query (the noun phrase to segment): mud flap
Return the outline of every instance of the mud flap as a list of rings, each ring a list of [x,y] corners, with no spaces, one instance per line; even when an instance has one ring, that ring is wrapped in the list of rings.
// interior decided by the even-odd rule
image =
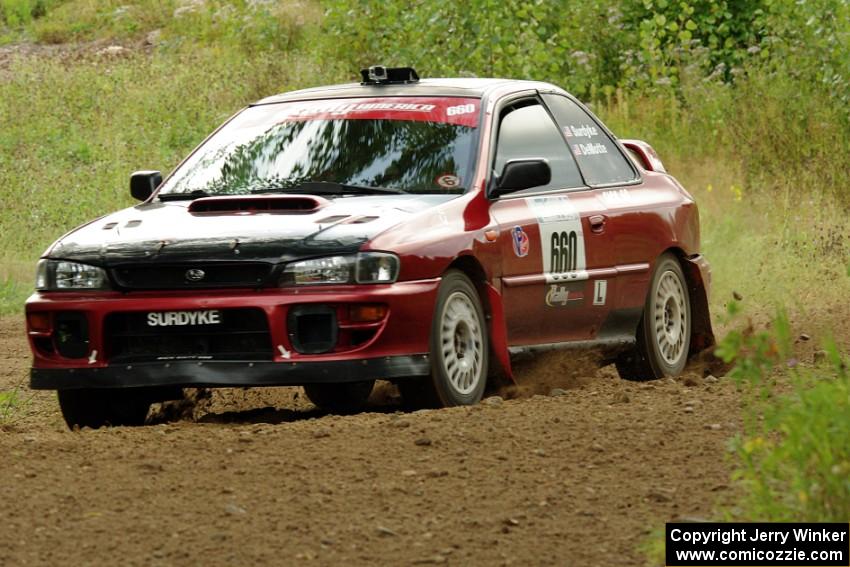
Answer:
[[[501,295],[497,289],[489,283],[484,283],[484,287],[486,291],[487,301],[489,305],[489,333],[492,352],[505,377],[512,382],[515,382],[512,370],[508,345],[506,324],[502,299]]]
[[[700,255],[695,255],[683,259],[681,263],[689,285],[689,292],[692,302],[692,334],[690,346],[689,357],[693,356],[715,346],[716,342],[712,327],[708,303],[711,281],[711,269],[704,257]]]

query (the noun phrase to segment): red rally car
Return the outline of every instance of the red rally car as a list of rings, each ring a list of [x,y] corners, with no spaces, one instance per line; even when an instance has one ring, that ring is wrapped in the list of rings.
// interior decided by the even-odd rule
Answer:
[[[34,356],[30,387],[56,390],[68,425],[142,424],[151,403],[181,396],[181,388],[302,385],[316,405],[332,410],[352,410],[367,399],[376,378],[395,381],[408,404],[442,406],[477,403],[492,376],[512,378],[511,359],[515,354],[574,346],[599,348],[625,379],[642,380],[681,373],[689,355],[713,343],[708,310],[709,266],[700,254],[698,209],[691,195],[669,174],[649,144],[618,139],[579,101],[555,85],[531,81],[488,79],[419,79],[414,69],[375,66],[361,72],[363,82],[299,91],[267,98],[245,108],[216,130],[164,180],[158,171],[133,173],[130,193],[142,203],[91,222],[63,236],[47,250],[38,264],[36,292],[26,303],[27,332]]]

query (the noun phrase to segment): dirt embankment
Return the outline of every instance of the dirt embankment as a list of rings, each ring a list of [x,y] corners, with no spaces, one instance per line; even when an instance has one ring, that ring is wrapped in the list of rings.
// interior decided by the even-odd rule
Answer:
[[[644,384],[622,383],[611,369],[553,382],[552,365],[566,363],[562,355],[524,371],[524,391],[533,393],[535,373],[562,390],[554,396],[532,395],[504,401],[492,397],[476,407],[401,413],[389,387],[381,389],[370,412],[352,416],[321,416],[294,389],[220,390],[196,409],[192,420],[138,427],[66,432],[52,393],[23,391],[28,401],[0,432],[0,471],[4,493],[0,503],[0,542],[5,564],[110,564],[118,558],[127,565],[253,564],[310,564],[601,565],[643,565],[638,548],[650,532],[672,518],[709,516],[715,504],[732,502],[726,443],[739,426],[735,388],[725,380],[703,380],[699,375]],[[0,320],[0,390],[26,383],[28,352],[18,319]]]

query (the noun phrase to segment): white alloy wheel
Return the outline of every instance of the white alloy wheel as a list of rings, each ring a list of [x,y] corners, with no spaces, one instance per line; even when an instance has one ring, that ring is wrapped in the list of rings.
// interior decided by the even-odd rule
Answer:
[[[689,354],[692,327],[689,289],[684,273],[677,257],[669,252],[658,258],[649,286],[642,315],[637,328],[634,347],[622,353],[616,360],[617,371],[623,379],[640,381],[680,375],[685,368]]]
[[[458,394],[468,395],[475,391],[482,378],[484,343],[481,320],[472,299],[461,290],[452,292],[445,302],[440,317],[441,364],[451,386]]]
[[[435,407],[445,407],[475,404],[482,398],[487,384],[489,357],[488,329],[478,290],[466,274],[459,270],[451,269],[443,274],[435,302],[429,340],[429,355],[431,370],[429,376],[413,377],[399,380],[397,384],[408,408]]]
[[[667,269],[661,276],[655,291],[654,326],[656,343],[659,353],[666,363],[671,366],[676,366],[685,352],[686,338],[690,328],[686,305],[687,299],[682,282],[677,273]]]

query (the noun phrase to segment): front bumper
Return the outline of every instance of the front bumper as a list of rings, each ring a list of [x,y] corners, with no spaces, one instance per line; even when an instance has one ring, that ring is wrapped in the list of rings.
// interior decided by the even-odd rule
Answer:
[[[311,362],[299,363],[214,361],[196,362],[189,361],[167,362],[151,362],[93,368],[46,369],[36,368],[31,369],[31,389],[57,389],[150,387],[165,386],[190,387],[238,387],[302,385],[308,383],[334,383],[362,381],[379,378],[394,379],[426,375],[430,369],[428,355],[411,355],[349,361]]]
[[[430,329],[439,278],[383,285],[250,290],[203,290],[160,292],[63,292],[35,293],[26,304],[28,334],[33,354],[31,387],[35,389],[56,389],[167,386],[261,386],[306,384],[313,382],[346,382],[371,379],[393,379],[427,374]],[[272,349],[263,360],[174,357],[164,357],[160,360],[122,360],[112,355],[106,322],[110,314],[141,314],[153,312],[243,309],[260,309],[268,323],[268,336]],[[354,306],[360,304],[379,304],[387,307],[385,319],[372,325],[375,335],[365,343],[320,354],[302,354],[294,343],[287,316],[294,310],[309,306]],[[34,328],[30,323],[32,314],[45,314],[54,322],[58,313],[80,313],[87,325],[88,340],[83,350],[72,358],[42,347],[58,334],[54,326],[47,330]]]

